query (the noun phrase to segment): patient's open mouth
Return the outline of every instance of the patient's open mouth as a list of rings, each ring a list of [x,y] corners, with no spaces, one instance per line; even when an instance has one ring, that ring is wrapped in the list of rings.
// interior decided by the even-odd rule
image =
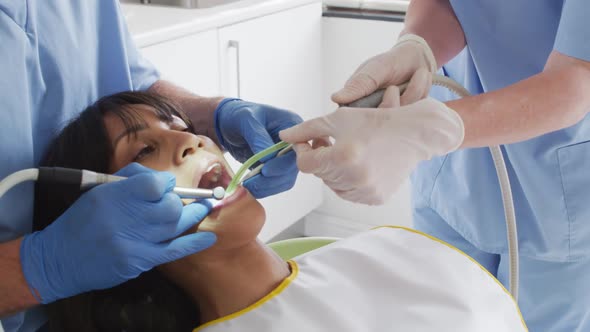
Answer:
[[[215,163],[210,164],[201,177],[198,183],[198,188],[211,189],[220,186],[226,188],[230,181],[231,181],[231,177],[222,163],[218,162],[213,162]]]

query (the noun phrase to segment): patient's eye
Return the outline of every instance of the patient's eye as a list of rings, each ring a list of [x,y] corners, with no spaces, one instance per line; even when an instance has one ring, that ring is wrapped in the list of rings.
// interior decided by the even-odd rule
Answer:
[[[140,150],[138,154],[134,157],[133,161],[135,162],[139,162],[140,161],[144,158],[146,157],[154,151],[155,149],[154,147],[150,145],[146,145],[145,147]]]

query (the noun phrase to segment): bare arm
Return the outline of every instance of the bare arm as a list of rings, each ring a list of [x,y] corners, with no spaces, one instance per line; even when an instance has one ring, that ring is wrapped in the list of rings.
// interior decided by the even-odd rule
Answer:
[[[436,60],[438,68],[441,67],[454,57],[465,47],[466,43],[464,33],[460,24],[450,4],[449,0],[411,0],[405,20],[405,26],[401,35],[409,33],[421,36],[428,44],[432,50]]]
[[[590,87],[590,63],[553,51],[541,73],[503,89],[446,103],[459,113],[465,124],[465,137],[463,148],[478,147],[519,142],[574,125],[582,119],[590,108],[590,96],[587,92]],[[413,0],[410,4],[406,18],[406,25],[402,34],[411,33],[422,36],[428,43],[434,54],[439,68],[460,52],[466,45],[464,34],[448,0]]]
[[[214,127],[214,112],[217,106],[223,99],[223,97],[204,97],[194,94],[187,90],[177,86],[170,82],[162,80],[159,80],[150,87],[149,91],[155,92],[173,100],[179,105],[192,121],[196,131],[199,134],[207,136],[218,143]]]
[[[11,315],[39,304],[39,303],[32,294],[25,280],[20,263],[20,246],[22,239],[21,238],[4,243],[0,243],[0,317]]]
[[[462,148],[487,146],[513,143],[533,138],[554,131],[571,126],[582,120],[590,109],[590,62],[581,60],[553,51],[550,56],[542,72],[527,79],[499,90],[453,101],[446,104],[459,113],[465,123],[465,138]]]

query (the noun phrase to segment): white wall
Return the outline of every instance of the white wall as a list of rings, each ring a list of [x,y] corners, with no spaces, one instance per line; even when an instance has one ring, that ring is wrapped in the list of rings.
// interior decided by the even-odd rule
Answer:
[[[361,63],[370,57],[386,50],[393,46],[404,25],[400,22],[389,22],[325,17],[323,21],[323,51],[324,83],[325,88],[324,95],[325,104],[324,108],[327,112],[335,109],[336,105],[330,102],[330,94],[338,90]],[[407,180],[394,196],[383,206],[368,206],[347,202],[339,198],[329,189],[325,189],[324,203],[307,217],[305,223],[305,234],[312,236],[346,236],[358,231],[371,228],[380,225],[393,225],[412,226],[411,217],[409,184]]]

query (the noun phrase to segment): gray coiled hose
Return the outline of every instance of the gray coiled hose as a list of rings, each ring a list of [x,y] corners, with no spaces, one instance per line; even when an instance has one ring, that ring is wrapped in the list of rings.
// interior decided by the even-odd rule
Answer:
[[[509,257],[509,290],[514,299],[518,302],[519,272],[519,255],[517,231],[514,203],[508,174],[506,166],[500,146],[489,147],[493,160],[500,186],[504,210],[507,233],[507,237]],[[466,97],[471,95],[465,88],[455,81],[447,77],[439,75],[433,75],[433,84],[444,87],[461,97]],[[385,90],[381,89],[370,95],[345,106],[350,107],[373,108],[378,107],[384,96]],[[404,91],[407,86],[407,83],[400,86],[400,94]]]

